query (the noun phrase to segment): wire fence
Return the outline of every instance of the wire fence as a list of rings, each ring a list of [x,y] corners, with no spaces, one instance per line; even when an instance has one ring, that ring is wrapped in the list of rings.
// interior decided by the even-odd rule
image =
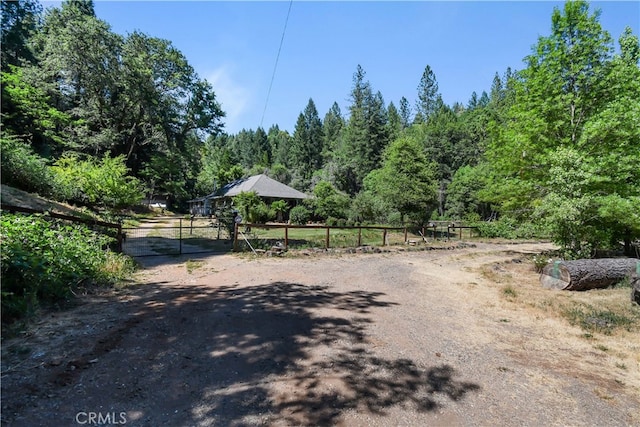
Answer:
[[[232,248],[231,236],[227,228],[221,223],[211,220],[199,219],[191,220],[180,218],[158,218],[146,221],[139,227],[123,227],[123,251],[130,256],[150,256],[173,255],[219,252],[229,252]]]

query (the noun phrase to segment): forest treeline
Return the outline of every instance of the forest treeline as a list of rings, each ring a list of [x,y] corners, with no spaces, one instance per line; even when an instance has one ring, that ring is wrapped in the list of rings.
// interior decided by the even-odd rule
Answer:
[[[299,115],[292,134],[275,126],[225,133],[224,113],[215,96],[215,87],[200,77],[171,42],[137,32],[123,36],[111,32],[109,24],[96,17],[92,1],[68,0],[45,13],[35,0],[2,1],[2,182],[72,202],[117,207],[138,203],[145,195],[169,195],[174,206],[184,207],[187,200],[208,194],[236,178],[263,173],[314,196],[302,209],[312,219],[357,223],[424,223],[432,219],[493,220],[485,232],[509,236],[549,235],[573,257],[591,253],[595,247],[611,247],[624,243],[628,252],[632,241],[640,237],[640,44],[629,27],[616,40],[599,25],[600,14],[583,1],[571,1],[552,12],[550,34],[539,38],[524,60],[524,69],[497,71],[488,92],[472,93],[466,103],[444,104],[434,70],[427,64],[421,77],[416,75],[416,102],[385,100],[360,65],[355,70],[348,104],[343,110],[337,102],[322,115],[311,97]],[[267,219],[276,212],[267,206],[256,207]]]

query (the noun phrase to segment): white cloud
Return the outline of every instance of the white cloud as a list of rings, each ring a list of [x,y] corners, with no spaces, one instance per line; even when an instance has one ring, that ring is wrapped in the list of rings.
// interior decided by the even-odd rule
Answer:
[[[226,64],[219,67],[209,74],[206,78],[212,85],[217,99],[226,115],[224,120],[226,133],[234,133],[239,130],[241,118],[247,112],[251,97],[250,90],[234,79],[233,70],[233,66]]]

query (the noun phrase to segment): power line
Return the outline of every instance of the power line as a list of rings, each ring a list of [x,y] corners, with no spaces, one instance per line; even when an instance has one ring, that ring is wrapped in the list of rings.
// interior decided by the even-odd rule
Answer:
[[[285,35],[290,13],[293,2],[293,0],[291,0],[289,6],[284,26],[279,47],[277,54],[271,79],[263,112],[262,117],[260,123],[260,127],[262,127],[264,118],[267,108],[272,87],[274,80],[277,67],[282,47]]]

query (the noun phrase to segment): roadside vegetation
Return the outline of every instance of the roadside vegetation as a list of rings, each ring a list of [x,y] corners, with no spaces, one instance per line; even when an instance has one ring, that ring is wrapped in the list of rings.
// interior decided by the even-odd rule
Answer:
[[[134,269],[134,263],[130,258],[108,249],[115,242],[112,237],[91,230],[83,225],[72,225],[38,216],[13,215],[4,213],[0,221],[0,237],[2,241],[1,263],[2,281],[2,322],[7,323],[32,315],[41,307],[60,306],[77,294],[86,292],[96,286],[114,285],[124,280]]]

